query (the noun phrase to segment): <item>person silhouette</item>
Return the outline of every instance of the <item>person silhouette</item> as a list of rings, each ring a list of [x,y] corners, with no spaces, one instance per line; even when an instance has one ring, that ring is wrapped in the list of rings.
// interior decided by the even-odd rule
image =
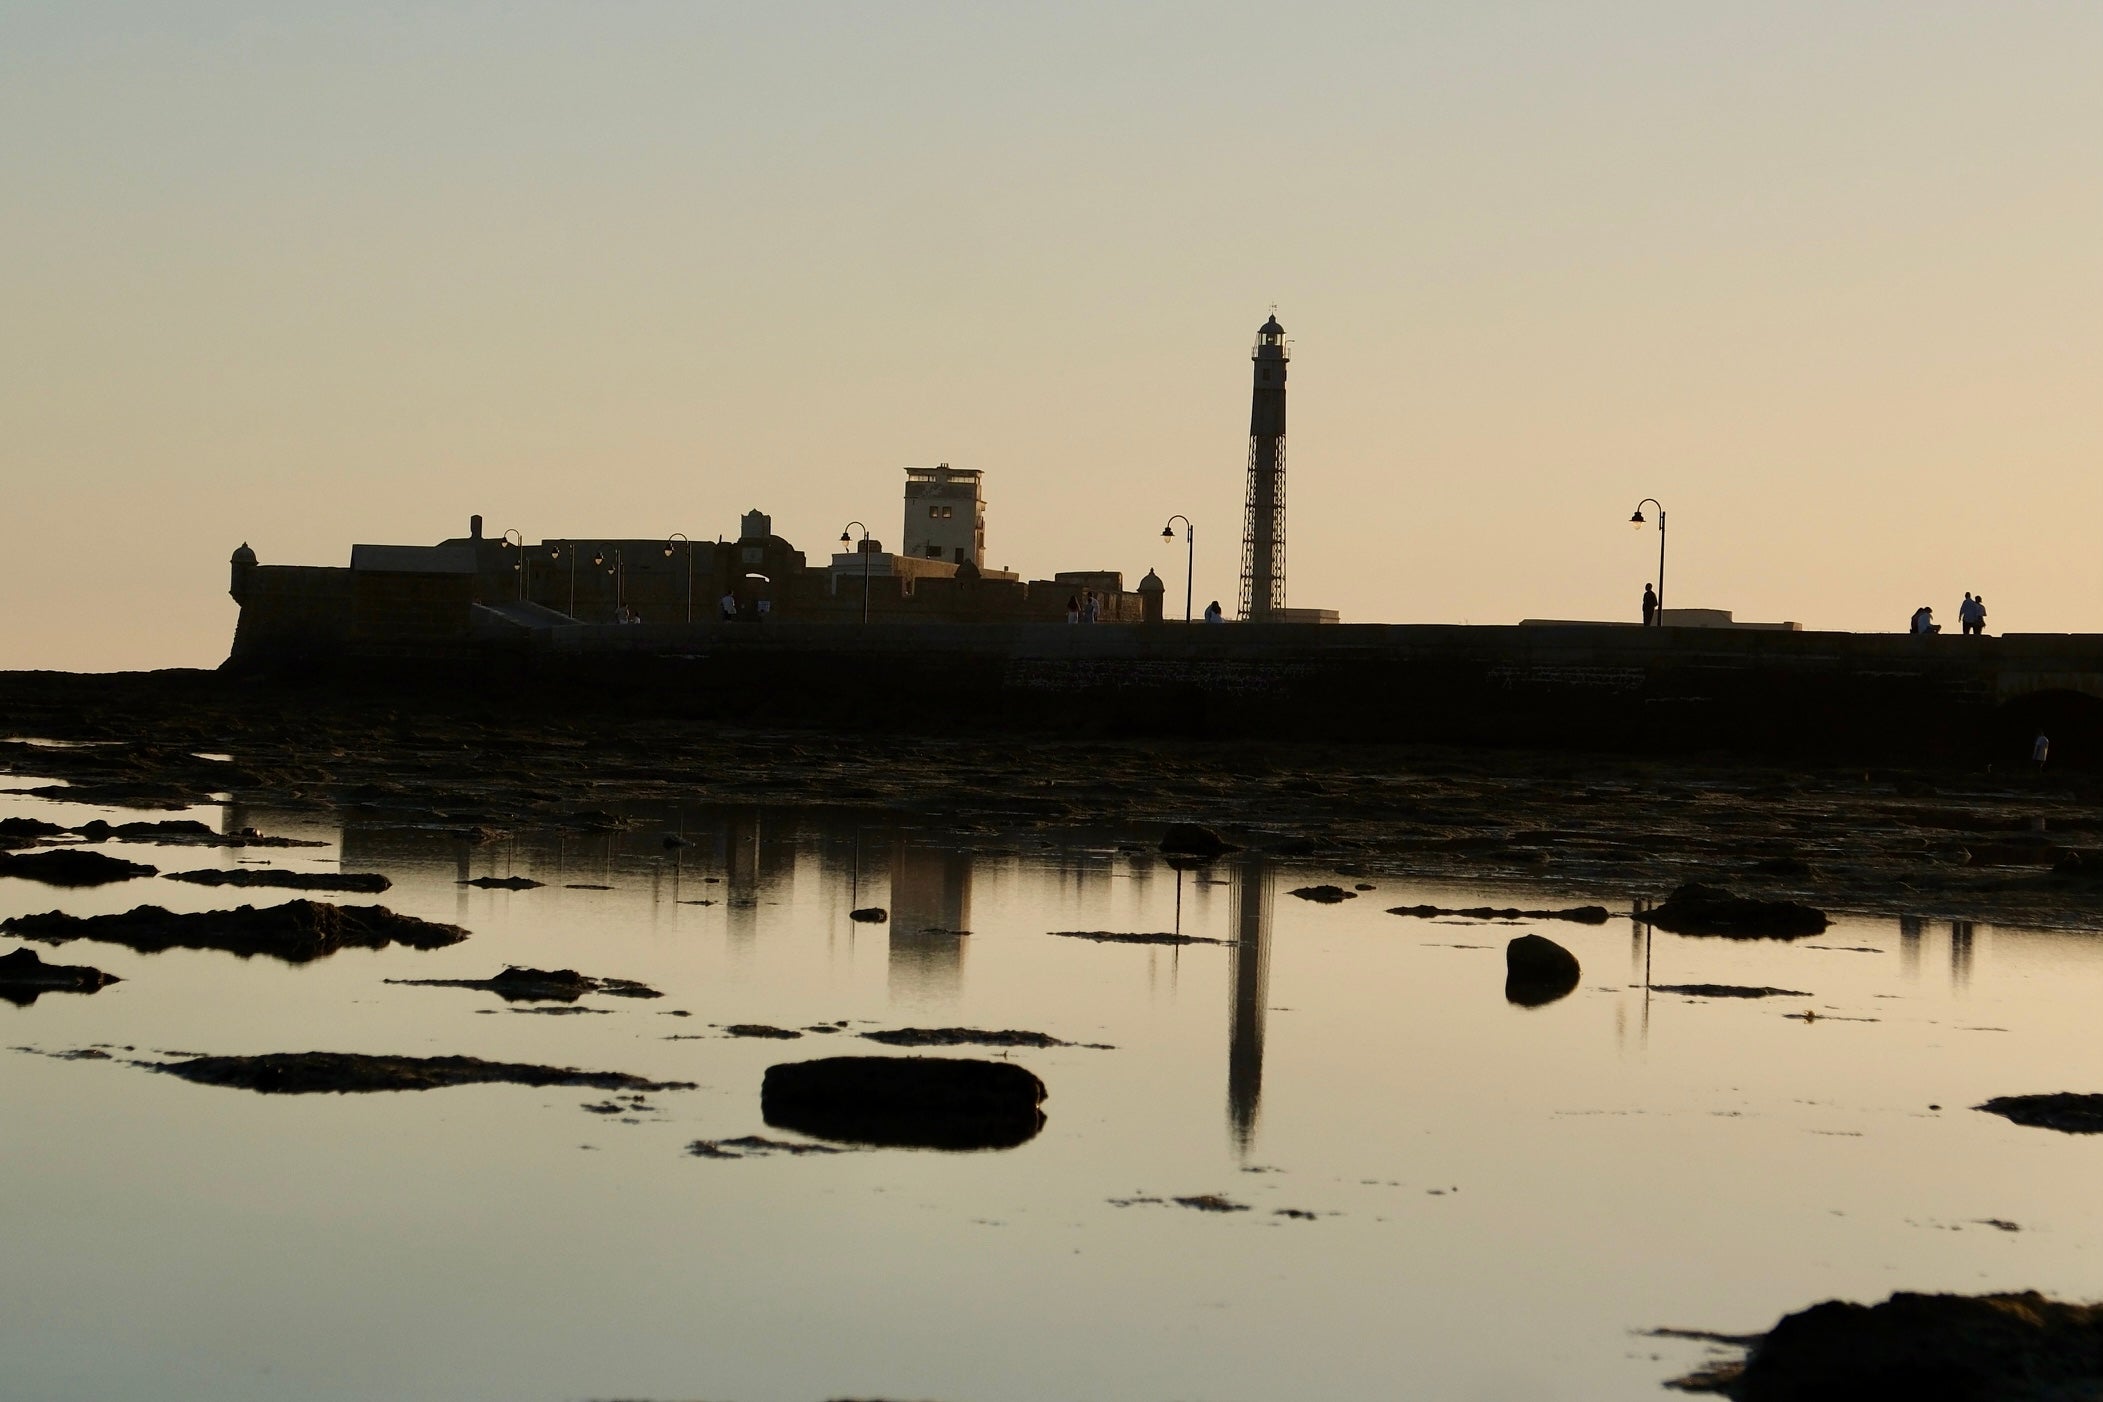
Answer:
[[[1641,603],[1642,623],[1645,627],[1654,626],[1662,622],[1658,616],[1659,608],[1659,600],[1652,586],[1646,582]]]

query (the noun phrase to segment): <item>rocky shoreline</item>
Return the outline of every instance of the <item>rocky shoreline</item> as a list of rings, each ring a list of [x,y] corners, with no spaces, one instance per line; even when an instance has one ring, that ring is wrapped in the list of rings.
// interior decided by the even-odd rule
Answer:
[[[1596,895],[1612,904],[1660,896],[1689,880],[1723,883],[1753,899],[1798,901],[1824,910],[2087,927],[2103,896],[2103,778],[1947,769],[1790,768],[1722,755],[1702,757],[1358,745],[950,735],[937,750],[909,734],[735,729],[650,715],[546,714],[493,697],[453,693],[393,699],[238,682],[209,672],[110,675],[0,674],[0,698],[17,736],[70,742],[61,747],[0,740],[0,770],[32,780],[59,779],[106,802],[135,791],[143,803],[231,794],[246,804],[326,815],[353,827],[411,827],[476,841],[512,834],[621,830],[623,803],[672,801],[849,809],[950,827],[969,842],[1055,832],[1153,849],[1178,824],[1206,824],[1233,847],[1328,865],[1349,876],[1474,880]],[[17,850],[69,841],[63,835],[13,837]]]

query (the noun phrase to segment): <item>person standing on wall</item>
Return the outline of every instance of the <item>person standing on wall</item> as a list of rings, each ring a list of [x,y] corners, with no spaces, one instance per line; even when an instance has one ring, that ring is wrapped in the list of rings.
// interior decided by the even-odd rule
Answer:
[[[1652,586],[1646,583],[1641,604],[1643,627],[1657,626],[1662,621],[1658,616],[1658,598]]]

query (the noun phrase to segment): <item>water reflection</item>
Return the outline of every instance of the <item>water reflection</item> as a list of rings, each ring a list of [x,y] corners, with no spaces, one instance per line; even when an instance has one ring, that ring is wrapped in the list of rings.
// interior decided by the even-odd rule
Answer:
[[[968,942],[973,861],[971,854],[956,849],[922,846],[904,834],[894,834],[891,861],[891,900],[889,930],[889,974],[892,991],[920,998],[954,1000],[961,991],[965,950]]]
[[[1228,1047],[1228,1094],[1230,1135],[1244,1157],[1253,1147],[1260,1114],[1274,881],[1270,863],[1252,858],[1241,863],[1233,879],[1231,915],[1232,941],[1229,954],[1230,1024]]]

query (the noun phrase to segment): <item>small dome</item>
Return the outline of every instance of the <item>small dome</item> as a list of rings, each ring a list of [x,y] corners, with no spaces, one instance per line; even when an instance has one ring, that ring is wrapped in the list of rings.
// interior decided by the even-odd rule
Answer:
[[[1147,574],[1137,585],[1136,592],[1143,594],[1156,594],[1165,592],[1165,585],[1154,570],[1150,569]]]
[[[976,580],[981,578],[981,569],[974,563],[966,559],[958,565],[955,576],[959,580]]]
[[[257,563],[257,556],[250,546],[244,541],[230,557],[230,563],[242,565],[253,565]]]
[[[1259,330],[1259,335],[1266,336],[1278,336],[1282,337],[1285,333],[1284,329],[1273,314]]]

